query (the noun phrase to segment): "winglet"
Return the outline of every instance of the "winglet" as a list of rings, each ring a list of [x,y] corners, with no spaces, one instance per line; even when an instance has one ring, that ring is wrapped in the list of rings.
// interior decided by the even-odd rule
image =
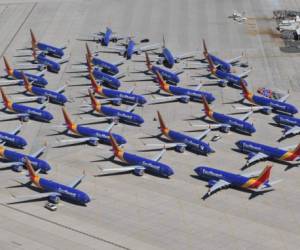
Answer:
[[[29,159],[26,157],[25,160],[25,165],[28,171],[30,178],[34,183],[35,180],[37,176],[38,178],[38,176],[33,168],[31,163]]]
[[[150,69],[151,71],[152,66],[149,56],[147,52],[145,52],[146,60],[146,65],[149,71]]]
[[[0,87],[0,90],[3,101],[6,108],[10,108],[8,107],[10,106],[12,102],[11,101],[6,95],[4,92],[5,91],[1,88],[3,87]]]
[[[115,156],[120,157],[120,153],[121,154],[123,153],[123,149],[118,145],[115,139],[111,133],[110,132],[109,136],[111,144],[113,148],[114,154]]]
[[[101,106],[101,103],[97,100],[96,99],[94,95],[90,89],[88,91],[91,101],[91,104],[94,110],[99,111]]]
[[[31,28],[30,30],[31,38],[32,49],[35,49],[37,45],[37,41],[33,32]]]
[[[169,130],[165,124],[165,123],[159,111],[157,111],[157,113],[160,125],[160,129],[163,134],[167,134]]]
[[[13,75],[13,70],[10,66],[5,56],[3,56],[3,58],[6,70],[8,75],[11,76]]]
[[[31,87],[32,87],[28,80],[28,79],[24,73],[22,72],[21,72],[24,84],[24,86],[27,91],[31,92]]]
[[[208,103],[205,97],[206,96],[202,96],[202,100],[204,107],[205,114],[210,117],[211,117],[211,116],[213,112]]]
[[[156,75],[161,89],[166,90],[168,89],[169,84],[166,83],[166,82],[158,71],[157,70]]]

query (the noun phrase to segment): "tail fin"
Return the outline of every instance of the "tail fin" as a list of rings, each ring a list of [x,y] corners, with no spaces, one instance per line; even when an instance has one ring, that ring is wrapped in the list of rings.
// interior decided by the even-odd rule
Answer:
[[[270,177],[270,173],[272,168],[272,165],[267,165],[265,168],[258,177],[257,177],[255,182],[250,186],[248,187],[251,188],[259,188],[260,186],[268,181]]]
[[[87,43],[86,42],[86,46],[87,56],[91,59],[92,58],[92,54]]]
[[[5,56],[3,56],[3,58],[6,70],[8,75],[11,76],[13,75],[13,70],[10,66]]]
[[[89,76],[91,83],[92,87],[95,91],[99,91],[97,90],[101,87],[97,84],[97,82],[93,74],[91,73],[93,72],[89,72]]]
[[[101,106],[100,102],[97,100],[91,90],[89,88],[88,92],[91,100],[91,102],[93,109],[99,111],[99,110]]]
[[[206,96],[202,96],[202,100],[204,107],[205,114],[210,117],[212,113],[213,112],[208,103],[205,97]]]
[[[240,79],[240,83],[243,93],[244,97],[246,98],[250,96],[251,94],[251,93],[247,88],[245,82],[246,81],[242,78]]]
[[[118,157],[120,154],[121,153],[123,153],[124,152],[122,148],[120,147],[119,146],[116,141],[112,134],[110,133],[109,135],[111,144],[113,148],[114,154],[114,155]]]
[[[202,40],[203,46],[203,53],[206,58],[208,54],[208,52],[205,40],[204,39]]]
[[[6,107],[8,108],[12,102],[11,101],[6,95],[1,87],[0,88],[1,95],[5,106]]]
[[[32,56],[33,56],[34,61],[37,61],[37,55],[36,50],[37,49],[33,48]]]
[[[163,39],[162,37],[163,41],[163,46],[161,47],[165,48],[165,37],[163,33]]]
[[[38,177],[38,176],[35,171],[34,168],[33,168],[31,163],[29,159],[26,157],[25,160],[25,165],[27,169],[31,180],[34,181],[35,181],[36,177]]]
[[[169,85],[170,84],[167,84],[165,80],[163,78],[159,72],[156,72],[157,77],[159,84],[161,88],[161,89],[166,90],[167,90],[167,89]]]
[[[30,92],[31,92],[31,85],[28,80],[28,79],[24,73],[22,72],[21,72],[24,84],[25,89]]]
[[[32,49],[34,50],[37,46],[37,41],[33,32],[31,28],[30,30],[31,38]]]
[[[149,53],[145,52],[146,60],[146,65],[149,71],[150,70],[151,70],[152,65],[148,54]]]
[[[91,59],[88,55],[87,53],[86,56],[86,61],[88,69],[88,72],[92,72],[93,68],[93,66],[91,60]]]
[[[300,142],[297,147],[293,150],[293,154],[298,155],[296,156],[300,155]]]
[[[214,74],[216,70],[216,69],[211,58],[209,54],[208,53],[207,58],[209,66],[209,68],[212,74]]]
[[[160,125],[160,129],[163,134],[168,133],[168,129],[164,122],[162,117],[159,111],[157,111],[157,113]]]
[[[68,128],[72,129],[73,128],[75,124],[71,119],[65,108],[66,107],[62,107],[63,117],[64,115],[65,123],[67,124]]]

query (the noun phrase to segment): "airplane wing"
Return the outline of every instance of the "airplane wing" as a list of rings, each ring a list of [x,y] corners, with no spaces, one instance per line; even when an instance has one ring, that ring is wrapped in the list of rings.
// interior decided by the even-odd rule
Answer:
[[[0,168],[8,168],[16,165],[21,166],[24,164],[21,162],[8,162],[6,163],[0,163]]]
[[[186,52],[188,53],[179,54],[181,55],[176,55],[175,59],[180,59],[180,60],[184,59],[193,58],[195,56],[195,52]]]
[[[58,88],[55,92],[56,92],[60,93],[64,91],[64,90],[67,86],[67,84],[64,85]]]
[[[67,139],[61,140],[60,139],[59,144],[67,144],[71,143],[69,144],[76,143],[81,143],[89,141],[97,141],[97,143],[99,139],[96,137],[82,137],[84,138],[79,138]]]
[[[211,187],[209,189],[208,193],[209,195],[214,192],[222,188],[223,188],[227,187],[231,185],[232,184],[224,180],[220,180],[218,181]]]
[[[45,108],[48,103],[48,101],[47,101],[42,104],[37,106],[36,109],[40,109],[41,110]]]
[[[286,102],[286,101],[289,96],[289,94],[287,94],[278,99],[278,101],[282,102]]]
[[[247,76],[251,71],[251,69],[248,70],[243,72],[237,75],[238,77],[243,78]]]
[[[113,127],[114,125],[115,127],[115,122],[111,122],[108,127],[104,129],[104,131],[109,132]]]
[[[16,119],[19,119],[23,117],[29,117],[29,115],[27,114],[21,113],[23,114],[6,114],[0,115],[0,120]]]
[[[160,151],[159,154],[158,154],[154,157],[151,159],[154,161],[159,161],[163,155],[166,151],[166,149],[164,149]]]
[[[85,176],[85,173],[82,174],[82,175],[69,184],[67,185],[72,188],[76,188],[81,182]]]
[[[191,124],[191,126],[196,127],[200,127],[212,129],[223,127],[228,127],[230,128],[231,126],[227,124],[223,124],[219,123],[221,124]]]
[[[169,148],[173,148],[177,146],[187,147],[186,146],[186,144],[182,143],[155,143],[153,144],[146,144],[146,146],[153,147],[157,147],[161,148],[163,147],[164,149]]]
[[[140,51],[144,52],[146,51],[159,49],[161,46],[161,44],[157,43],[155,44],[153,44],[145,46],[139,48]]]
[[[45,76],[44,75],[47,70],[46,69],[36,74],[36,76],[43,77],[41,76]]]
[[[202,84],[198,84],[194,89],[194,90],[198,91],[202,86]]]
[[[47,147],[46,145],[42,147],[35,152],[31,154],[29,155],[34,158],[38,158],[45,150]]]
[[[269,106],[258,106],[242,107],[233,105],[233,109],[234,108],[238,110],[248,110],[257,111],[265,109],[271,109],[269,110],[273,109]]]
[[[197,135],[196,139],[200,140],[206,136],[211,130],[209,127],[208,129],[207,129],[198,136]]]
[[[18,97],[14,98],[14,102],[24,102],[29,101],[27,102],[34,101],[35,101],[39,99],[42,99],[46,101],[48,99],[44,96],[26,96],[22,97]]]
[[[248,119],[253,113],[255,111],[252,110],[250,111],[244,115],[240,117],[239,118],[239,119],[244,121]]]
[[[15,129],[10,132],[11,134],[15,135],[21,130],[22,124],[20,124],[20,125],[15,128]]]
[[[234,58],[228,59],[225,61],[230,64],[233,64],[239,61],[242,57],[242,55],[238,56]]]
[[[268,158],[269,156],[263,153],[260,152],[256,154],[247,160],[247,165],[248,165],[254,162],[264,159]]]
[[[44,193],[40,193],[29,195],[23,196],[19,196],[13,197],[16,199],[16,203],[17,202],[33,201],[36,200],[46,198],[50,196],[61,196],[61,194],[56,192],[48,192]],[[10,202],[13,203],[15,202]]]
[[[125,92],[132,94],[134,92],[135,88],[136,87],[133,87],[131,88]]]
[[[285,137],[290,135],[294,135],[300,133],[300,128],[299,126],[295,126],[285,131],[283,135]]]
[[[242,173],[239,175],[249,178],[256,177],[260,175],[261,174],[261,170],[257,170],[259,171],[254,171],[246,173]]]
[[[138,103],[133,104],[135,105],[129,106],[126,110],[126,112],[131,112],[135,109],[138,104]]]
[[[168,101],[177,100],[182,98],[186,98],[188,101],[190,98],[190,97],[186,95],[175,95],[171,96],[166,96],[162,97],[154,98],[150,101],[152,101],[152,103],[164,101]]]
[[[56,61],[57,63],[62,64],[63,64],[69,61],[70,60],[70,56],[67,57],[63,58],[62,58]]]
[[[129,167],[112,168],[106,168],[102,169],[101,167],[102,172],[127,172],[135,170],[137,168],[146,170],[145,169],[145,167],[141,166],[131,166]]]
[[[122,53],[120,52],[124,53],[126,50],[126,48],[118,46],[115,46],[107,48],[105,52]]]

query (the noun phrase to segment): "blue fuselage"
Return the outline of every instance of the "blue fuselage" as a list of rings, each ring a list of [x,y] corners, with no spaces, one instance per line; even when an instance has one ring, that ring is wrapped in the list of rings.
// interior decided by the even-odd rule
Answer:
[[[42,53],[38,55],[37,58],[38,63],[39,63],[46,66],[48,70],[52,72],[57,73],[60,71],[60,64],[48,58]]]
[[[300,127],[300,120],[299,118],[291,117],[293,116],[283,115],[277,115],[273,117],[274,121],[279,124],[282,125],[290,126],[291,127],[296,126]]]
[[[97,68],[96,67],[93,71],[93,74],[95,78],[105,83],[110,87],[116,89],[118,89],[120,87],[121,83],[119,79],[115,77],[110,75],[103,72]]]
[[[103,88],[102,89],[103,96],[110,98],[120,98],[123,102],[128,103],[137,103],[141,105],[145,104],[147,102],[144,96],[130,93],[122,91]]]
[[[215,98],[211,93],[202,91],[189,89],[170,85],[169,87],[169,91],[175,95],[185,95],[190,97],[191,99],[192,100],[197,101],[201,101],[203,96],[205,97],[208,103],[214,102]]]
[[[153,65],[151,68],[151,70],[155,75],[158,71],[163,78],[165,80],[169,83],[177,85],[175,84],[177,84],[181,81],[180,80],[177,74],[173,72],[167,70],[157,66]]]
[[[163,56],[165,61],[164,62],[165,66],[169,67],[167,68],[172,68],[174,66],[175,62],[176,62],[174,57],[169,49],[165,48],[163,48],[162,53]]]
[[[24,74],[27,78],[33,84],[43,87],[47,85],[48,83],[48,81],[44,78],[40,76],[32,75],[34,74],[25,73]],[[16,79],[21,79],[23,84],[23,77],[22,72],[18,70],[14,70],[13,73],[13,77]]]
[[[209,55],[211,59],[215,66],[216,64],[220,70],[224,72],[229,73],[231,72],[231,64],[230,64],[223,60],[209,53]]]
[[[99,58],[93,57],[92,60],[92,64],[101,68],[102,68],[102,70],[112,75],[114,75],[120,72],[119,71],[119,70],[117,66],[113,64],[103,60]]]
[[[234,85],[240,87],[240,85],[241,77],[238,76],[231,73],[225,72],[219,69],[217,69],[215,75],[219,78],[228,82],[229,83]]]
[[[6,132],[0,131],[0,141],[6,142],[6,143],[15,147],[22,148],[24,148],[27,144],[26,140],[23,137],[12,134]]]
[[[48,98],[49,98],[50,101],[53,102],[60,104],[63,104],[67,102],[68,101],[66,96],[60,93],[50,90],[49,90],[42,88],[34,86],[31,87],[31,92],[36,95],[40,96],[44,96]]]
[[[47,111],[23,105],[15,103],[13,103],[12,106],[13,111],[17,113],[21,113],[28,114],[30,118],[34,118],[35,119],[49,122],[49,121],[53,119],[53,117],[51,113]]]
[[[126,50],[124,56],[125,58],[129,60],[130,58],[131,60],[132,56],[135,52],[135,42],[133,40],[129,40],[128,45],[127,43]]]
[[[41,42],[37,43],[37,45],[38,49],[45,52],[49,55],[56,57],[62,58],[64,56],[64,52],[63,49],[59,48],[43,43],[39,43]]]
[[[108,46],[108,45],[111,40],[112,30],[109,28],[107,28],[103,37],[100,41],[102,46]]]

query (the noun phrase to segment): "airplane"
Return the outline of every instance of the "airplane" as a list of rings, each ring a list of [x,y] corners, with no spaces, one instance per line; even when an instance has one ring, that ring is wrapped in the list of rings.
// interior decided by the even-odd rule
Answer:
[[[229,72],[226,72],[220,69],[216,66],[215,65],[212,60],[210,54],[209,55],[208,53],[207,58],[209,65],[209,69],[212,75],[217,78],[219,79],[218,84],[222,87],[224,87],[229,84],[235,86],[240,87],[240,85],[241,79],[247,76],[251,70],[248,70],[241,73],[237,75]]]
[[[22,71],[15,69],[11,68],[5,56],[3,56],[3,58],[7,74],[6,78],[8,78],[9,80],[5,82],[9,82],[11,83],[15,82],[21,85],[23,85],[22,76]],[[27,77],[29,81],[36,85],[43,87],[45,87],[48,83],[48,81],[43,77],[44,73],[42,72],[36,75],[35,75],[27,73],[24,73]],[[17,80],[15,81],[9,79],[12,78]],[[0,82],[4,82],[6,81],[2,81]]]
[[[125,103],[144,105],[147,101],[143,95],[133,94],[134,89],[133,89],[129,91],[122,91],[110,89],[105,88],[98,84],[92,73],[89,73],[89,78],[90,78],[93,91],[98,94],[102,97],[109,98],[109,100],[111,100],[114,105],[121,105],[122,102]]]
[[[298,112],[297,108],[294,106],[288,103],[286,103],[287,97],[288,99],[289,94],[286,95],[281,98],[276,100],[274,99],[261,96],[255,95],[248,90],[245,84],[244,80],[241,80],[240,85],[242,89],[244,98],[252,104],[254,104],[258,106],[256,107],[252,107],[254,106],[248,107],[235,107],[236,109],[251,110],[256,110],[256,111],[260,110],[266,114],[270,114],[272,110],[278,111],[290,114],[292,115]]]
[[[102,130],[95,129],[74,123],[64,107],[63,106],[62,110],[65,121],[65,128],[76,135],[82,137],[80,138],[71,139],[65,140],[61,140],[60,143],[81,143],[86,142],[93,146],[97,146],[99,142],[101,143],[110,144],[110,142],[109,135],[112,128],[115,124],[113,121],[106,129]],[[122,145],[127,143],[126,139],[120,135],[116,134],[113,134],[117,141],[119,145]]]
[[[45,192],[38,192],[40,193],[24,196],[18,196],[14,197],[16,201],[9,204],[26,202],[31,201],[44,199],[48,199],[49,203],[58,204],[61,199],[75,203],[81,205],[85,205],[91,201],[90,197],[84,192],[77,189],[76,188],[81,182],[85,176],[84,174],[75,180],[71,183],[67,185],[62,184],[48,179],[42,178],[35,172],[29,159],[27,157],[25,160],[25,165],[28,171],[29,176],[25,176],[21,179],[24,183],[29,184],[33,183],[36,187],[40,189]],[[21,181],[17,179],[19,182]]]
[[[152,101],[172,100],[178,100],[181,102],[186,103],[190,101],[190,100],[197,101],[202,101],[202,97],[205,96],[206,100],[210,103],[214,101],[215,97],[211,93],[197,90],[202,86],[200,85],[199,85],[194,89],[185,88],[176,86],[169,85],[163,78],[159,72],[156,72],[157,77],[159,85],[160,86],[159,90],[163,90],[163,91],[172,95],[167,97],[156,98]]]
[[[207,62],[208,60],[208,55],[209,55],[214,65],[216,65],[217,68],[227,73],[229,73],[233,71],[232,68],[233,70],[232,66],[238,62],[241,58],[243,56],[239,56],[228,60],[224,60],[208,52],[205,40],[204,39],[202,40],[203,46],[203,52],[204,58]]]
[[[105,73],[109,73],[107,74],[114,75],[119,73],[119,71],[118,66],[122,65],[124,62],[123,60],[116,63],[111,63],[102,59],[101,59],[98,57],[94,57],[91,52],[87,43],[86,42],[86,46],[87,54],[86,54],[89,58],[92,65],[95,66],[102,68],[102,71]]]
[[[200,125],[192,125],[195,126],[207,126],[210,128],[220,128],[221,132],[228,133],[230,129],[251,135],[251,134],[255,132],[256,130],[253,124],[249,124],[251,123],[244,121],[254,112],[252,111],[251,111],[247,113],[242,117],[238,119],[227,115],[215,112],[210,108],[204,96],[203,98],[203,102],[205,114],[205,116],[207,116],[213,121],[217,123],[218,124]]]
[[[128,38],[127,42],[123,44],[123,47],[113,47],[109,48],[111,53],[118,53],[128,60],[129,60],[132,58],[133,54],[137,54],[139,55],[143,52],[154,50],[158,49],[160,46],[160,44],[153,44],[137,48],[136,46],[137,44],[130,38]]]
[[[248,153],[248,158],[246,164],[246,166],[250,166],[250,163],[251,164],[258,161],[268,159],[272,159],[278,161],[289,163],[289,165],[296,165],[300,164],[299,159],[300,161],[300,143],[298,146],[294,147],[279,148],[266,145],[246,140],[241,140],[237,142],[236,143],[236,144],[240,151],[244,153]],[[292,150],[290,149],[293,148]]]
[[[45,101],[48,99],[52,102],[55,103],[64,105],[68,100],[67,97],[64,95],[60,93],[63,92],[66,86],[66,84],[55,91],[42,88],[36,86],[32,86],[29,82],[25,74],[21,73],[23,74],[23,80],[26,91],[34,95],[41,96],[39,97],[44,97]]]
[[[17,126],[15,129],[10,132],[8,132],[0,131],[0,145],[4,145],[7,144],[11,146],[19,148],[24,148],[27,144],[27,142],[23,137],[16,135],[20,132],[22,125]]]
[[[0,164],[0,168],[7,168],[11,167],[14,171],[19,172],[21,172],[24,166],[25,160],[27,158],[30,160],[35,169],[39,169],[41,172],[46,174],[52,169],[50,165],[46,161],[39,159],[40,155],[45,151],[46,147],[46,146],[43,147],[38,150],[34,153],[29,155],[10,150],[1,145],[0,146],[0,157],[7,161],[8,162],[2,163]]]
[[[92,110],[96,112],[105,116],[104,119],[110,119],[114,118],[117,120],[123,121],[123,122],[139,126],[144,123],[144,119],[140,116],[132,112],[137,105],[137,104],[134,105],[129,107],[126,111],[102,105],[101,105],[100,101],[96,100],[95,96],[92,93],[90,89],[89,90],[89,95],[91,100]]]
[[[42,51],[47,54],[47,55],[56,57],[61,58],[64,56],[64,51],[66,48],[66,46],[62,47],[55,47],[51,45],[44,43],[38,42],[32,30],[30,28],[31,39],[32,49],[37,49]]]
[[[284,127],[283,135],[282,135],[281,139],[285,138],[289,136],[295,135],[300,133],[300,119],[298,118],[286,115],[281,115],[281,114],[273,117],[273,120],[278,124]]]
[[[150,60],[149,56],[147,52],[145,52],[146,60],[146,65],[148,70],[144,73],[151,73],[155,75],[158,71],[161,75],[168,83],[176,85],[180,82],[180,80],[178,76],[179,74],[183,73],[183,71],[173,72],[157,66],[152,64]]]
[[[123,73],[119,73],[113,76],[106,73],[102,71],[98,68],[97,67],[93,67],[93,65],[91,62],[90,58],[86,54],[86,58],[88,70],[89,75],[91,73],[92,73],[94,77],[110,87],[110,88],[117,89],[121,86],[121,83],[119,79],[125,76],[125,74]]]
[[[263,171],[259,172],[249,173],[245,173],[237,174],[217,169],[205,166],[200,166],[194,169],[197,175],[201,178],[208,181],[209,190],[203,197],[203,199],[220,190],[225,188],[232,187],[238,188],[245,189],[249,191],[255,195],[261,194],[273,190],[271,186],[281,181],[279,180],[272,182],[269,181],[271,171],[272,167],[271,165],[267,165]]]
[[[166,143],[161,145],[165,148],[167,147],[172,148],[173,148],[178,152],[183,153],[186,149],[196,153],[206,155],[206,156],[211,153],[215,152],[210,146],[207,142],[206,144],[202,139],[212,130],[208,129],[206,130],[198,136],[196,137],[192,137],[182,133],[174,130],[170,130],[166,125],[159,111],[157,111],[157,113],[159,121],[161,133],[166,136],[169,140],[173,141],[175,143]],[[157,146],[162,144],[148,144],[148,146]]]
[[[4,116],[4,120],[6,118],[18,118],[22,121],[26,122],[27,121],[31,118],[38,120],[49,122],[53,119],[53,115],[49,112],[42,109],[45,107],[45,104],[41,105],[41,106],[36,108],[12,102],[6,95],[1,87],[0,86],[0,90],[2,97],[4,105],[5,106],[3,107],[11,112],[17,113],[15,115],[11,114]]]
[[[105,32],[101,32],[94,34],[97,36],[98,40],[101,44],[103,46],[108,46],[111,41],[114,42],[118,42],[118,40],[122,40],[125,38],[117,36],[113,33],[111,28],[107,27]]]
[[[157,64],[162,64],[167,67],[169,68],[173,68],[174,65],[185,59],[193,58],[194,56],[194,52],[179,54],[181,55],[174,55],[165,45],[165,38],[163,35],[163,42],[162,51],[158,53],[156,52],[153,53],[158,55],[158,59],[155,59]]]
[[[165,164],[159,162],[162,156],[166,151],[164,148],[158,155],[151,159],[146,158],[133,154],[124,151],[117,143],[113,135],[110,135],[110,138],[113,149],[114,155],[116,157],[132,166],[117,168],[112,168],[110,169],[106,168],[101,170],[104,172],[126,172],[133,171],[134,175],[142,176],[145,171],[149,173],[167,178],[174,174],[174,170],[169,166]]]

